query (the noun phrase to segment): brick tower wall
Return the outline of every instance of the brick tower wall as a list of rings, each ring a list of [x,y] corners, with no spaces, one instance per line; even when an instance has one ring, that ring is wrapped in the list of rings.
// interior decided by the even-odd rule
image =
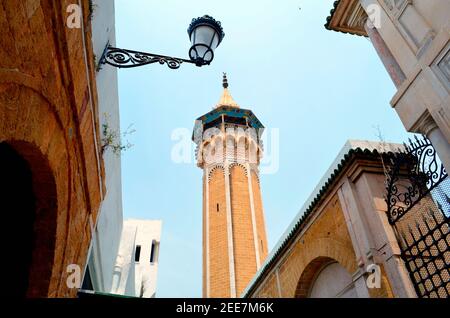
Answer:
[[[204,258],[209,255],[209,278],[210,286],[209,297],[230,297],[231,293],[230,286],[230,275],[229,264],[228,243],[227,220],[225,189],[225,177],[223,168],[217,168],[210,173],[208,188],[208,221],[203,221],[209,223],[209,231],[205,232],[205,242],[208,235],[208,249],[205,245]],[[207,176],[204,180],[208,181]],[[205,263],[207,262],[205,258]]]
[[[206,215],[207,211],[206,202],[206,188],[207,176],[203,175],[203,188],[202,217],[202,221],[203,219],[202,228],[202,249],[203,253],[202,258],[202,297],[205,298],[207,297],[206,270],[207,271],[206,255],[205,251],[207,250],[206,247]]]
[[[203,190],[203,297],[239,297],[262,264],[267,255],[267,244],[262,201],[257,171],[258,160],[250,162],[251,155],[247,150],[251,148],[258,150],[257,142],[248,136],[243,137],[241,132],[235,133],[231,130],[221,130],[211,134],[198,148],[198,158],[208,158],[198,162],[199,166],[204,169]]]
[[[236,284],[236,295],[238,296],[245,288],[257,270],[255,245],[253,231],[249,187],[248,180],[245,169],[239,165],[235,165],[230,168],[230,183],[233,238],[235,266]]]
[[[253,170],[251,173],[252,186],[254,202],[255,215],[256,219],[257,235],[258,244],[260,260],[260,265],[264,262],[268,254],[268,247],[266,231],[264,215],[263,204],[262,199],[262,195],[260,187],[259,179],[256,173]]]

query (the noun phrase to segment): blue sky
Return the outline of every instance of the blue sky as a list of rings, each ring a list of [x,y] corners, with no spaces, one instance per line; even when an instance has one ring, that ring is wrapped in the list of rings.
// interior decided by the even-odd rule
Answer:
[[[211,110],[220,97],[222,72],[227,72],[232,95],[242,108],[251,108],[269,131],[273,128],[279,129],[279,169],[277,173],[262,175],[261,180],[269,247],[273,247],[334,159],[347,139],[378,140],[376,126],[380,128],[385,141],[402,142],[408,137],[398,117],[389,104],[395,88],[369,41],[364,38],[328,31],[323,26],[335,0],[319,0],[248,1],[116,0],[116,27],[118,47],[187,58],[190,45],[186,30],[192,18],[208,14],[221,21],[226,35],[211,65],[200,68],[186,64],[176,71],[157,64],[144,67],[119,71],[119,88],[121,125],[123,129],[132,124],[137,131],[128,139],[135,145],[122,155],[123,202],[125,218],[163,219],[157,297],[201,297],[202,214],[202,172],[193,161],[188,164],[174,163],[171,158],[172,149],[177,142],[170,138],[174,130],[182,128],[191,130],[197,117]]]

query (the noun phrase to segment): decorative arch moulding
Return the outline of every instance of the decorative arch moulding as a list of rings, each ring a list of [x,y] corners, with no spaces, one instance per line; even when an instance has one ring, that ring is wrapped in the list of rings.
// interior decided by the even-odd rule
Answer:
[[[212,173],[217,170],[220,169],[221,169],[224,176],[225,176],[225,170],[224,166],[219,164],[216,164],[211,167],[210,167],[205,170],[207,173],[208,179],[208,183],[210,182]]]
[[[248,170],[246,166],[242,163],[237,162],[233,162],[228,165],[228,174],[231,175],[231,168],[238,166],[244,169],[245,175],[248,176]]]
[[[230,139],[233,139],[236,144],[243,138],[245,138],[248,143],[253,143],[258,146],[262,147],[262,142],[258,137],[251,134],[245,133],[237,133],[235,134],[227,132],[224,133],[222,132],[215,134],[209,134],[205,135],[202,141],[201,145],[205,145],[207,143],[212,143],[217,142],[216,139],[221,139],[222,143],[224,140],[226,141]]]
[[[228,175],[232,174],[231,173],[230,169],[236,166],[243,168],[246,176],[253,172],[255,176],[258,183],[259,185],[260,183],[259,172],[257,167],[255,166],[250,165],[250,170],[246,167],[245,163],[235,162],[231,162],[227,164],[218,164],[216,163],[210,166],[205,169],[207,177],[208,177],[208,183],[211,179],[211,176],[213,172],[219,169],[221,169],[224,176],[225,176],[225,168],[227,165],[228,169]]]

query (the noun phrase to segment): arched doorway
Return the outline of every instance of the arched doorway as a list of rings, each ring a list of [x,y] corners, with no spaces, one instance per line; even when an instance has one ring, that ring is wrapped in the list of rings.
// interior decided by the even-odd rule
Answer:
[[[297,298],[354,298],[358,297],[356,291],[351,275],[346,268],[334,259],[327,257],[317,257],[308,264],[303,271],[297,286],[296,295]]]
[[[10,262],[8,272],[5,276],[6,282],[5,287],[8,297],[19,298],[28,297],[47,297],[52,270],[55,242],[56,216],[56,190],[53,176],[47,162],[38,149],[26,142],[0,142],[0,209],[2,213],[2,224],[13,231],[11,237],[11,231],[2,231],[2,240],[5,254]]]
[[[325,266],[318,274],[310,288],[309,295],[310,298],[357,298],[356,291],[351,276],[345,268],[335,261]]]

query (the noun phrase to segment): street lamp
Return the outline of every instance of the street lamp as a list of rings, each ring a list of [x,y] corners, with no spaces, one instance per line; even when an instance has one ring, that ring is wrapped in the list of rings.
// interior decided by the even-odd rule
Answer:
[[[210,16],[206,15],[193,20],[188,29],[188,32],[192,45],[189,51],[189,56],[192,62],[193,60],[197,66],[208,65],[214,59],[214,51],[221,42],[225,34],[224,33],[220,23]]]
[[[143,52],[135,51],[113,47],[108,44],[100,60],[99,66],[106,64],[120,68],[129,68],[141,66],[154,63],[165,64],[172,69],[178,69],[183,62],[192,63],[199,67],[210,64],[214,57],[214,51],[221,42],[225,35],[222,28],[221,23],[210,16],[205,15],[201,17],[193,19],[188,29],[188,34],[192,45],[189,51],[189,60],[185,59]]]

